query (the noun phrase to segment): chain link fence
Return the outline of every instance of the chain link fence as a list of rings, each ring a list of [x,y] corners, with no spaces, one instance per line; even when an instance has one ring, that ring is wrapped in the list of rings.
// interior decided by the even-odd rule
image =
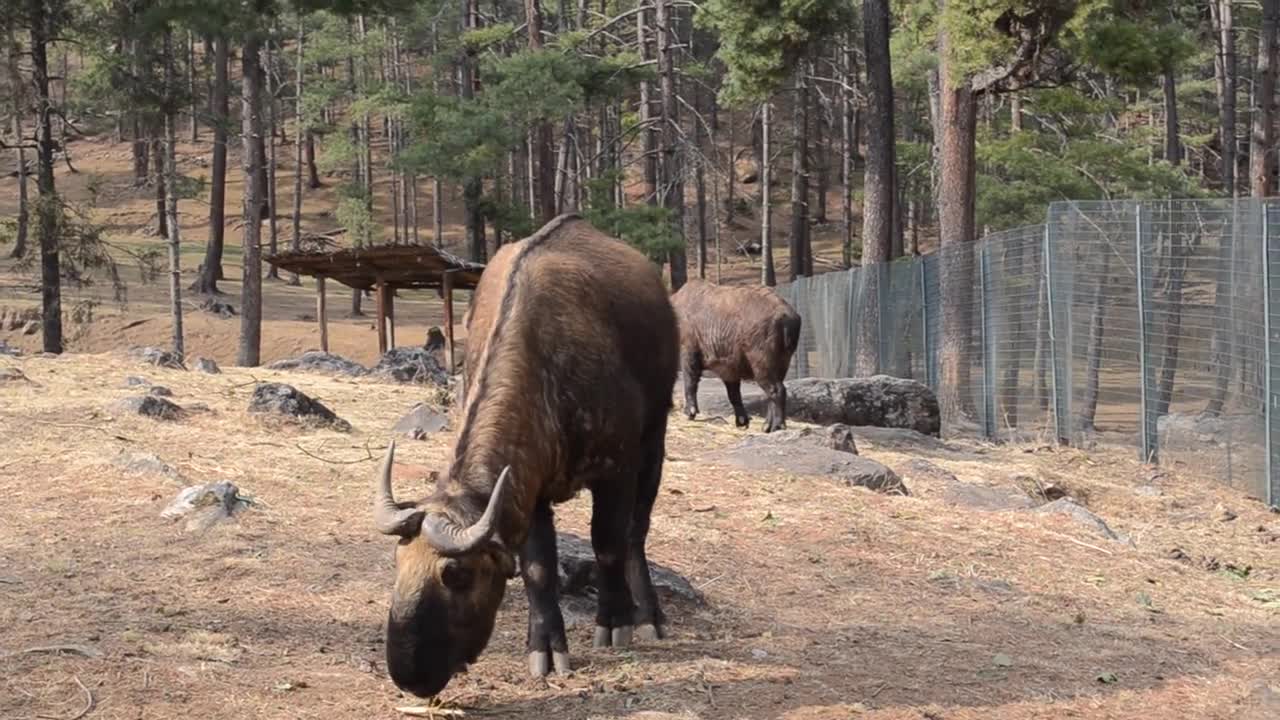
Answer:
[[[1046,224],[993,233],[976,243],[949,247],[931,255],[801,279],[777,289],[804,318],[801,341],[791,366],[792,377],[849,377],[881,373],[920,380],[935,390],[943,407],[944,433],[980,435],[995,440],[1062,442],[1085,448],[1100,442],[1133,445],[1147,461],[1185,467],[1280,505],[1280,415],[1272,417],[1280,402],[1280,336],[1271,328],[1280,318],[1280,206],[1253,200],[1061,202],[1049,206]]]

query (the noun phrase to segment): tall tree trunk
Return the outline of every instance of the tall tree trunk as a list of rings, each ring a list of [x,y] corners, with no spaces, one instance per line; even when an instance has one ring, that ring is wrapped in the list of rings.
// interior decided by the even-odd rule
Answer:
[[[444,245],[443,224],[443,191],[442,184],[438,176],[432,178],[432,240],[434,245],[439,248]],[[433,24],[432,35],[432,55],[436,55],[438,51],[438,27]],[[440,86],[439,73],[432,73],[432,80],[433,91],[438,94],[441,90]]]
[[[700,116],[693,119],[694,127],[694,143],[699,155],[695,169],[695,197],[697,217],[698,279],[707,280],[708,253],[707,200],[705,165],[716,149],[707,141],[707,133]],[[700,113],[703,108],[703,95],[700,88],[695,89],[694,105]]]
[[[889,42],[890,26],[888,0],[865,0],[863,7],[863,34],[867,71],[867,130],[869,139],[865,162],[863,192],[862,271],[860,333],[855,361],[857,375],[870,375],[881,371],[882,359],[878,357],[880,317],[879,298],[880,269],[874,266],[891,260],[894,234],[893,229],[897,198],[894,166],[895,160],[892,70]]]
[[[534,153],[534,161],[537,170],[534,185],[536,193],[537,220],[541,223],[547,223],[557,215],[557,199],[555,190],[557,183],[556,162],[553,151],[553,139],[551,123],[546,121],[539,121],[533,129]],[[525,0],[526,17],[527,21],[528,46],[530,50],[537,51],[543,49],[543,19],[540,0]]]
[[[841,113],[841,178],[842,198],[841,203],[843,236],[842,241],[842,268],[852,268],[853,230],[852,180],[854,169],[854,155],[857,149],[857,138],[854,132],[854,111],[855,89],[858,77],[853,41],[853,32],[849,31],[841,48],[841,69],[842,83],[840,91]]]
[[[655,126],[655,116],[651,82],[642,78],[639,89],[639,102],[640,122],[643,129],[643,180],[644,202],[650,205],[659,204],[658,189],[658,173],[659,169],[658,142],[659,128]],[[654,59],[649,30],[649,12],[654,0],[640,0],[640,7],[637,16],[637,37],[642,61],[648,63]]]
[[[196,43],[194,34],[188,30],[186,39],[187,59],[187,74],[189,98],[189,129],[191,142],[196,144],[199,140],[199,100],[195,47]]]
[[[969,355],[972,331],[972,293],[975,282],[973,255],[976,170],[975,158],[977,107],[970,80],[959,76],[951,61],[952,47],[946,29],[939,32],[940,123],[942,128],[940,148],[939,209],[940,238],[943,252],[942,293],[942,324],[940,404],[944,418],[954,418],[959,413],[969,409]]]
[[[304,109],[305,54],[305,21],[299,17],[296,39],[295,77],[295,161],[292,215],[292,234],[290,248],[293,252],[301,251],[301,226],[304,160],[306,147],[310,139],[310,129],[307,125]],[[300,276],[296,272],[290,274],[289,285],[296,286],[301,285]]]
[[[243,268],[240,333],[237,364],[246,367],[253,367],[260,364],[262,301],[261,237],[262,221],[262,207],[265,203],[267,190],[261,169],[265,161],[262,151],[262,137],[265,130],[262,114],[262,75],[259,65],[262,40],[256,32],[249,32],[245,39],[242,55],[242,145],[244,180],[243,220],[244,224],[243,247]]]
[[[268,107],[268,126],[265,140],[266,146],[266,158],[268,237],[269,254],[273,256],[277,254],[279,237],[277,219],[278,212],[277,197],[277,132],[278,122],[277,103],[278,85],[274,66],[275,56],[272,46],[272,41],[263,43],[262,59],[265,79],[265,88]],[[278,267],[270,265],[267,271],[267,279],[280,280]]]
[[[1086,380],[1079,420],[1079,428],[1086,430],[1095,430],[1096,412],[1100,394],[1100,371],[1104,346],[1106,303],[1106,288],[1109,276],[1112,253],[1104,252],[1101,256],[1101,267],[1095,284],[1090,319],[1090,327],[1086,355]]]
[[[230,118],[229,111],[229,42],[225,34],[214,37],[214,75],[211,99],[212,120],[214,135],[212,153],[209,220],[209,232],[204,259],[199,269],[197,279],[192,288],[197,294],[218,294],[217,281],[224,278],[222,263],[225,229],[225,212],[227,157]]]
[[[815,135],[813,145],[815,149],[810,160],[816,179],[813,208],[811,214],[816,225],[826,225],[828,221],[828,197],[830,182],[830,169],[828,149],[831,141],[828,121],[829,109],[821,92],[812,92],[813,104],[811,110],[814,114],[813,130]],[[811,74],[816,74],[816,62],[810,62]],[[809,267],[810,275],[814,268]],[[810,266],[812,260],[810,255]]]
[[[177,125],[178,121],[176,75],[174,63],[173,31],[167,28],[164,34],[164,78],[165,110],[163,115],[164,131],[163,174],[156,179],[166,187],[165,197],[170,278],[169,284],[172,322],[172,350],[180,357],[185,356],[181,286],[180,249],[180,225],[178,217],[178,174],[176,164]]]
[[[26,256],[29,221],[28,190],[26,156],[22,120],[25,110],[23,90],[25,86],[19,70],[19,58],[21,47],[16,38],[11,24],[6,31],[7,46],[6,50],[7,66],[11,92],[12,130],[15,141],[15,175],[17,180],[18,202],[16,224],[15,245],[9,257],[20,259]]]
[[[32,69],[32,84],[35,90],[37,146],[37,233],[41,250],[42,332],[42,348],[44,352],[60,354],[63,350],[60,274],[60,252],[58,230],[61,207],[56,192],[54,176],[54,140],[52,132],[52,108],[47,47],[55,31],[47,14],[44,0],[28,0],[28,15]]]
[[[483,178],[473,177],[465,180],[463,190],[464,212],[464,222],[470,258],[474,261],[484,261],[486,248],[485,225],[481,206],[483,193]],[[470,100],[474,98],[477,72],[477,60],[474,55],[475,50],[468,48],[464,53],[459,64],[459,72],[461,83],[461,94],[464,99]],[[479,25],[477,0],[465,0],[464,25],[466,30],[475,30]]]
[[[140,186],[144,185],[149,181],[151,170],[149,134],[143,114],[135,109],[131,112],[133,132],[132,143],[133,163],[135,183]],[[135,77],[142,78],[149,76],[149,56],[147,44],[142,37],[135,37],[132,41],[132,72]]]
[[[351,113],[348,131],[351,139],[353,151],[351,175],[351,186],[358,190],[367,190],[368,186],[361,149],[361,125],[354,113]],[[361,94],[356,73],[356,50],[358,43],[354,23],[349,20],[347,29],[350,40],[350,46],[345,56],[347,89],[350,103],[355,103]],[[350,312],[351,317],[360,317],[364,315],[362,308],[363,291],[357,288],[352,290]],[[363,238],[355,236],[351,238],[356,247],[363,245]]]
[[[1179,136],[1180,130],[1177,97],[1177,80],[1174,67],[1171,63],[1164,68],[1162,81],[1165,111],[1164,123],[1165,127],[1165,159],[1174,166],[1180,165],[1182,160],[1182,148]]]
[[[1224,191],[1227,195],[1235,197],[1237,191],[1236,176],[1236,112],[1237,72],[1232,0],[1211,0],[1210,7],[1218,38],[1217,56],[1215,66],[1219,97],[1219,132],[1221,144],[1221,178]]]
[[[168,224],[166,210],[165,157],[166,150],[162,139],[164,118],[163,113],[159,119],[160,125],[151,142],[151,149],[150,154],[153,166],[152,176],[154,185],[154,195],[157,218],[156,229],[157,237],[168,238]]]
[[[1254,84],[1249,166],[1251,195],[1256,198],[1265,198],[1271,194],[1271,168],[1275,165],[1272,157],[1274,138],[1274,98],[1276,87],[1276,75],[1277,29],[1280,24],[1280,0],[1262,0],[1262,19],[1259,35]]]
[[[315,139],[315,135],[313,130],[307,129],[305,135],[305,160],[307,171],[307,187],[310,189],[317,189],[323,186],[319,176],[316,158]]]
[[[671,211],[671,229],[677,245],[669,254],[670,279],[673,291],[680,289],[687,281],[687,245],[683,227],[684,204],[684,186],[677,97],[672,38],[677,36],[670,0],[656,0],[656,28],[661,97],[660,134],[662,146],[660,180],[662,187],[662,206]]]
[[[1154,409],[1157,418],[1168,414],[1171,402],[1179,355],[1183,305],[1183,295],[1184,279],[1188,261],[1188,244],[1182,232],[1170,232],[1170,254],[1168,275],[1163,304],[1164,308],[1166,348],[1159,372],[1157,389]]]
[[[797,68],[795,82],[795,96],[793,100],[793,133],[790,248],[790,268],[789,277],[793,282],[797,277],[810,275],[809,264],[809,217],[808,213],[809,191],[808,145],[809,137],[808,121],[809,109],[808,89],[806,77],[808,62],[801,62]]]
[[[776,276],[771,228],[772,222],[772,209],[770,199],[770,187],[772,180],[771,142],[772,126],[772,110],[771,103],[767,98],[761,108],[761,156],[759,178],[761,185],[761,238],[762,284],[769,287],[776,286]]]

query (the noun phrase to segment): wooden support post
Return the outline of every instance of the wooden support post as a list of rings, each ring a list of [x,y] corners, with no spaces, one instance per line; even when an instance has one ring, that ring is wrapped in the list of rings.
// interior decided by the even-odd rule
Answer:
[[[387,352],[386,314],[385,299],[386,301],[385,286],[383,281],[380,276],[376,281],[375,289],[376,303],[376,319],[379,353],[380,356]]]
[[[320,348],[322,352],[328,352],[329,348],[328,338],[327,319],[326,278],[321,274],[316,274],[317,310],[317,319],[319,327],[320,337]]]
[[[394,306],[395,292],[391,286],[384,286],[384,292],[386,296],[385,304],[388,328],[389,345],[389,349],[393,349],[396,347],[395,332],[395,311]]]
[[[450,270],[443,273],[442,286],[444,309],[444,330],[446,349],[446,360],[449,372],[453,373],[456,367],[455,360],[454,327],[453,300],[453,287],[454,271]]]

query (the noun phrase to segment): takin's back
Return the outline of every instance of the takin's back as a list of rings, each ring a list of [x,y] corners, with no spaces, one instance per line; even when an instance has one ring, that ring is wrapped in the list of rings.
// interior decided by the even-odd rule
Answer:
[[[710,367],[724,363],[735,367],[745,361],[745,354],[758,352],[777,353],[789,359],[798,341],[800,318],[793,308],[771,288],[752,286],[717,286],[701,280],[691,280],[671,298],[679,319],[682,343],[696,348],[703,354],[706,365]]]
[[[516,344],[528,362],[536,364],[543,383],[552,383],[578,394],[591,387],[610,393],[640,393],[646,418],[669,411],[678,362],[678,339],[675,315],[658,270],[645,256],[622,242],[606,236],[578,215],[568,214],[557,217],[529,238],[502,247],[485,269],[467,313],[466,391],[469,395],[488,343]]]

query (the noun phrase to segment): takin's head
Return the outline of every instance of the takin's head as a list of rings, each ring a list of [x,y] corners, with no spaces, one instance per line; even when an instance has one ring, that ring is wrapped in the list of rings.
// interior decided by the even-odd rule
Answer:
[[[475,662],[490,638],[507,580],[515,574],[514,558],[495,537],[500,509],[508,488],[509,467],[501,472],[482,517],[469,527],[461,526],[444,514],[439,495],[420,504],[396,503],[391,490],[391,472],[395,445],[390,444],[378,477],[373,508],[375,523],[380,532],[401,538],[395,550],[396,577],[387,626],[386,650],[389,675],[398,687],[421,697],[431,697],[441,692],[453,676]]]

